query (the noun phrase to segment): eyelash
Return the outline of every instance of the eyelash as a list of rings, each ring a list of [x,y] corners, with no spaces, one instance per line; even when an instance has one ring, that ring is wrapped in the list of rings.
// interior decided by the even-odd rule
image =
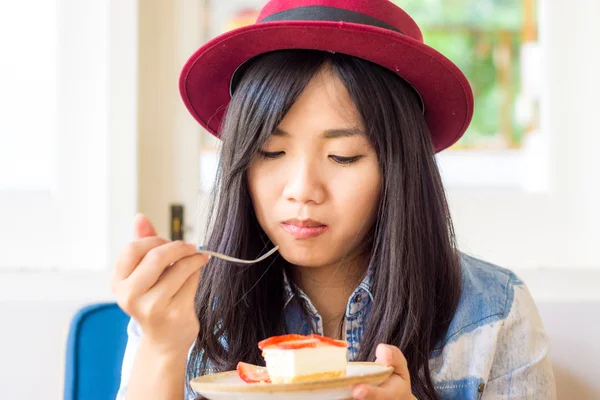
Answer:
[[[337,156],[329,156],[333,161],[339,164],[344,165],[348,165],[352,164],[356,162],[364,156],[345,157]]]
[[[328,157],[338,164],[345,165],[349,165],[354,163],[361,159],[364,156],[360,155],[352,157],[332,156]],[[284,155],[286,152],[271,152],[259,151],[260,156],[266,159],[277,159]]]
[[[259,151],[260,156],[266,159],[275,159],[279,158],[286,153],[282,152],[267,152],[260,150],[262,151]]]

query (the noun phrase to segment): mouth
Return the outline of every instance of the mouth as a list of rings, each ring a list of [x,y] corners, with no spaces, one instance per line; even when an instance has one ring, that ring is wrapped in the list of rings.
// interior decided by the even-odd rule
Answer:
[[[328,226],[318,221],[310,219],[289,219],[291,220],[284,221],[281,225],[288,234],[290,234],[293,238],[301,240],[302,239],[308,239],[316,237],[324,233],[328,228]]]

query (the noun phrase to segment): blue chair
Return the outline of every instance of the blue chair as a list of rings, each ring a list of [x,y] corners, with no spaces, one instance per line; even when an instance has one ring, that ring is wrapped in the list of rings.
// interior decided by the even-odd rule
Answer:
[[[127,325],[130,319],[115,303],[106,303],[87,306],[77,312],[71,323],[67,343],[64,400],[106,400],[115,399],[119,388],[121,367],[127,340]]]

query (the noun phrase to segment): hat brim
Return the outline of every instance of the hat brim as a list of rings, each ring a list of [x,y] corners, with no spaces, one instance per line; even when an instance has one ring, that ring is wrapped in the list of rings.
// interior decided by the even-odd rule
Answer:
[[[408,82],[421,96],[425,109],[425,116],[436,153],[454,144],[464,133],[470,124],[473,113],[473,94],[469,82],[457,66],[436,50],[415,39],[386,29],[353,23],[318,21],[279,21],[251,25],[228,32],[214,39],[197,50],[184,65],[180,76],[179,87],[182,98],[188,110],[201,125],[218,138],[219,128],[230,100],[230,84],[232,77],[239,66],[258,55],[278,50],[297,49],[309,49],[343,53],[370,61],[391,70]]]

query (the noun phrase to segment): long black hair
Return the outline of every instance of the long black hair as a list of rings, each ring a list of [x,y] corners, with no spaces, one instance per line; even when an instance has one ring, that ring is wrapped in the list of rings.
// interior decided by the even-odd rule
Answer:
[[[272,246],[255,217],[247,183],[247,171],[257,153],[302,93],[311,79],[325,66],[330,66],[345,85],[363,120],[368,137],[378,156],[382,188],[380,202],[371,240],[370,260],[374,273],[372,284],[373,303],[360,347],[358,360],[374,361],[377,343],[397,345],[406,356],[411,374],[413,394],[420,399],[439,399],[432,381],[428,361],[434,346],[441,341],[455,312],[460,294],[460,264],[445,194],[435,159],[435,154],[418,96],[408,84],[391,71],[364,60],[347,55],[307,50],[288,50],[261,55],[248,65],[236,88],[221,128],[222,145],[218,177],[209,219],[207,248],[242,258],[255,258]],[[249,266],[233,265],[213,258],[203,270],[196,298],[196,308],[201,328],[188,364],[188,375],[192,377],[210,372],[234,369],[239,361],[262,364],[263,360],[256,343],[268,337],[285,333],[283,271],[289,264],[282,257],[273,257],[258,265]]]

